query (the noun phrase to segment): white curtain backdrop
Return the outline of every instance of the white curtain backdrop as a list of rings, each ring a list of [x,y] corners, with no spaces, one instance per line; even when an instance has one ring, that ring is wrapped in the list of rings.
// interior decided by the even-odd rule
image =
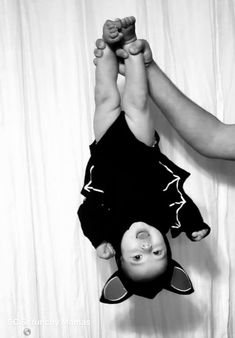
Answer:
[[[235,316],[235,207],[235,166],[232,162],[207,159],[193,151],[176,133],[156,108],[152,107],[156,114],[156,126],[161,136],[161,149],[176,163],[192,173],[186,184],[186,190],[199,207],[206,221],[212,228],[211,235],[199,243],[191,242],[183,235],[172,241],[173,256],[186,268],[194,284],[195,293],[189,296],[179,296],[163,290],[153,301],[135,296],[118,305],[103,305],[98,300],[103,284],[115,269],[116,264],[97,260],[95,251],[88,240],[83,235],[76,212],[82,200],[80,193],[83,182],[84,171],[89,155],[89,144],[93,141],[92,121],[94,109],[93,87],[94,81],[93,49],[96,38],[101,37],[102,25],[106,19],[134,15],[137,19],[137,32],[139,37],[147,39],[151,44],[155,60],[179,88],[197,103],[228,124],[235,122],[235,0],[129,0],[123,1],[101,0],[0,0],[0,270],[0,338],[26,337],[41,338],[116,338],[124,337],[191,338],[222,338],[235,336],[234,320]]]

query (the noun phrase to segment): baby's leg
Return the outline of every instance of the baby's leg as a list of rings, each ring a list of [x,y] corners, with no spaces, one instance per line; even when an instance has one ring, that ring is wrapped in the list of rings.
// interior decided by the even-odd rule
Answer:
[[[130,129],[136,137],[138,139],[147,145],[151,146],[154,141],[154,123],[149,109],[148,100],[148,87],[145,67],[142,54],[134,55],[129,54],[128,59],[125,59],[125,70],[126,80],[123,97],[122,105],[126,115],[126,119]],[[129,48],[136,37],[134,26],[136,20],[132,17],[121,20],[124,34],[123,40],[124,40],[124,48],[128,52]],[[128,38],[125,41],[125,31],[126,29],[129,34]],[[132,32],[131,37],[130,36],[130,32]]]
[[[96,109],[95,107],[94,126],[94,130],[96,141],[98,142],[118,116],[121,110],[120,105],[120,96],[117,85],[118,65],[115,53],[111,49],[107,43],[103,56],[97,60],[96,71],[95,99]],[[112,37],[107,34],[105,34],[109,37],[112,42]],[[107,21],[104,26],[105,27],[107,25]]]

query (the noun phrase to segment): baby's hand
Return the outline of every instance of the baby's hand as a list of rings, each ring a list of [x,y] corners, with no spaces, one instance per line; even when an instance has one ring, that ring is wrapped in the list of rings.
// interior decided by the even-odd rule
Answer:
[[[209,229],[201,229],[203,230],[193,232],[190,237],[191,240],[194,241],[199,241],[201,240],[208,235]]]
[[[113,247],[110,243],[106,242],[103,242],[103,243],[99,245],[96,249],[98,257],[102,258],[103,259],[108,259],[112,258],[115,254],[116,253]]]

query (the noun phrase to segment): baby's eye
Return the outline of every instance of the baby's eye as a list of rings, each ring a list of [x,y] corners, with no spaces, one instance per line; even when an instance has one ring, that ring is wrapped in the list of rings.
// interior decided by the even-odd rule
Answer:
[[[134,257],[133,255],[133,260],[137,261],[141,259],[142,256],[140,255],[135,255]]]
[[[153,252],[154,255],[159,256],[162,254],[162,250],[157,250]]]

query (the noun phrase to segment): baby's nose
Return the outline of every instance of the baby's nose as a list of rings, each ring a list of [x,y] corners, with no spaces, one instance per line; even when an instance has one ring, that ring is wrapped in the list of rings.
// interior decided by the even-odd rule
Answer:
[[[142,231],[137,234],[137,237],[140,242],[140,247],[145,250],[148,250],[152,249],[151,239],[149,233],[146,231]]]
[[[152,247],[152,245],[150,241],[142,241],[141,246],[142,249],[146,250],[150,250]]]

